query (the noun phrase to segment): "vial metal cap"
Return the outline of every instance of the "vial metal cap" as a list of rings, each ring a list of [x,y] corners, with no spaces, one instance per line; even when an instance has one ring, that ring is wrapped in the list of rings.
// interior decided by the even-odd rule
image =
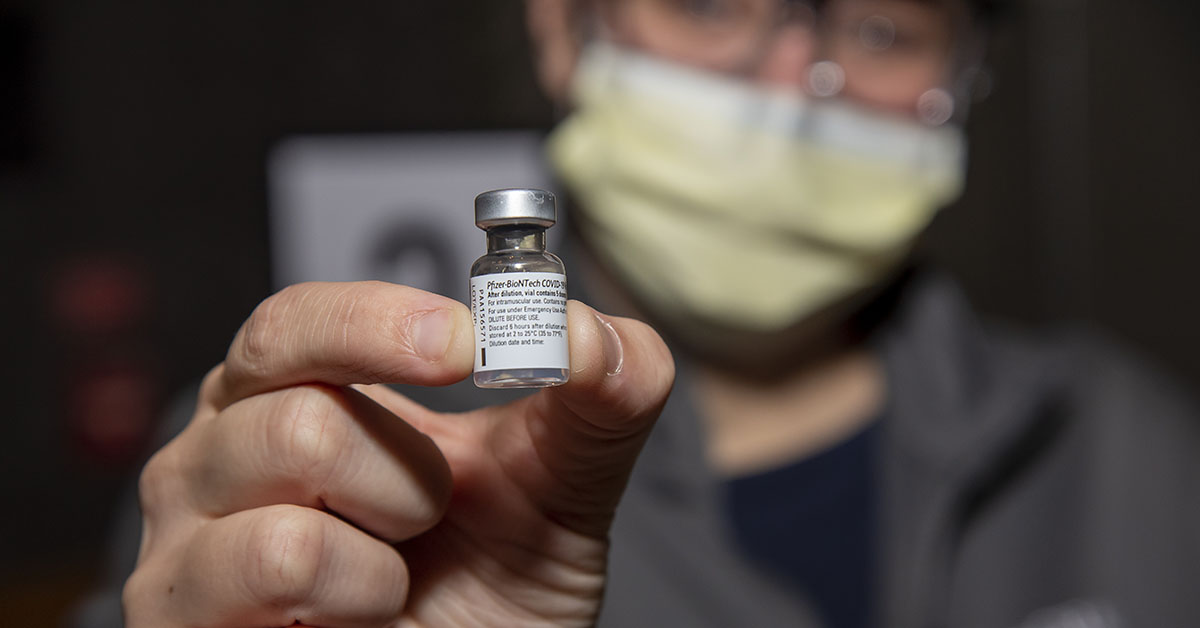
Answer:
[[[553,192],[537,189],[516,188],[495,190],[479,194],[475,199],[475,222],[478,227],[485,230],[493,227],[505,225],[530,224],[545,227],[553,226],[556,221],[556,207]]]

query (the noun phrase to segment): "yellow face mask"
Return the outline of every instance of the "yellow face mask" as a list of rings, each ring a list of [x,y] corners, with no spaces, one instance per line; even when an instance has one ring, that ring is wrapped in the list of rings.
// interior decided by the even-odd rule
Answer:
[[[844,102],[817,102],[767,90],[598,42],[589,46],[576,69],[573,88],[575,110],[553,132],[547,145],[551,162],[580,203],[574,214],[590,244],[640,301],[667,319],[679,315],[755,332],[777,331],[800,321],[823,306],[877,282],[897,265],[937,210],[959,194],[964,176],[964,138],[957,127],[929,127],[914,121],[888,118]]]

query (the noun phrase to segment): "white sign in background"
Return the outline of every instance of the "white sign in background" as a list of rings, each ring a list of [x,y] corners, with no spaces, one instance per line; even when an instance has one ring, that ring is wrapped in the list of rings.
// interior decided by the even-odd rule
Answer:
[[[377,279],[419,287],[466,302],[470,265],[486,251],[484,233],[474,225],[473,199],[478,193],[497,188],[528,187],[551,189],[551,178],[541,153],[542,133],[534,131],[357,136],[302,136],[286,140],[273,151],[269,165],[271,199],[270,214],[273,279],[277,289],[303,280],[342,281]],[[549,231],[549,250],[556,250],[564,235],[562,199],[558,199],[560,223]]]

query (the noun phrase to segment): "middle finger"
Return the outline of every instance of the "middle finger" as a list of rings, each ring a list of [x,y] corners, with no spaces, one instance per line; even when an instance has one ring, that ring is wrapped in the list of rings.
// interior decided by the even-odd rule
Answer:
[[[440,519],[450,498],[452,480],[448,464],[432,440],[366,396],[350,388],[305,385],[257,395],[235,403],[204,424],[191,446],[198,449],[183,459],[197,461],[184,473],[195,508],[210,518],[273,504],[291,504],[332,510],[377,537],[391,541],[405,540],[430,528]]]

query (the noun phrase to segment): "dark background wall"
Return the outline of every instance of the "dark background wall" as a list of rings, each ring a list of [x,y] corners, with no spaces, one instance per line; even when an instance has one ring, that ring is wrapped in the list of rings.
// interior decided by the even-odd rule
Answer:
[[[0,525],[0,604],[10,625],[56,625],[58,613],[100,576],[114,504],[146,455],[146,439],[166,399],[218,361],[241,320],[268,291],[265,155],[277,140],[295,133],[546,127],[553,118],[532,80],[518,0],[443,3],[277,0],[170,3],[146,0],[0,0],[0,323],[0,385],[6,440],[0,463],[0,493],[7,503]],[[963,281],[976,304],[989,313],[1037,327],[1066,317],[1098,323],[1179,375],[1189,387],[1200,382],[1200,302],[1194,294],[1193,270],[1200,264],[1200,225],[1194,188],[1200,170],[1196,41],[1194,4],[1183,0],[1125,3],[1114,0],[1029,0],[1018,3],[993,43],[994,94],[973,109],[971,183],[966,197],[936,222],[927,249]]]

